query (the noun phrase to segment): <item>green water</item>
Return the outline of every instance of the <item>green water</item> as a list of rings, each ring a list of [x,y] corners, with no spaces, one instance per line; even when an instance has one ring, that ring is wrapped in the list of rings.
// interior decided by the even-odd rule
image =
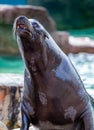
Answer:
[[[70,54],[69,57],[71,60],[77,71],[80,76],[87,91],[90,95],[94,97],[94,54],[88,54],[82,53],[84,54],[75,54],[77,55]]]
[[[88,28],[88,29],[74,30],[69,30],[67,31],[71,34],[70,35],[78,37],[88,37],[92,39],[94,39],[94,28]]]
[[[80,76],[84,83],[87,89],[88,88],[93,88],[94,90],[94,81],[93,83],[94,79],[94,70],[93,72],[94,68],[94,54],[90,54],[83,53],[79,54],[75,54],[77,55],[70,54],[69,57],[71,60],[71,61],[75,67]]]
[[[22,60],[21,57],[13,56],[6,56],[2,55],[4,56],[0,56],[0,73],[23,73],[24,69],[24,65]]]

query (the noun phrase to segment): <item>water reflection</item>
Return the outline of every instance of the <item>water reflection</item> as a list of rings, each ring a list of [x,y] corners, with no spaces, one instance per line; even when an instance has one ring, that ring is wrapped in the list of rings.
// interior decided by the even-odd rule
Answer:
[[[90,54],[82,53],[81,54],[77,54],[73,55],[74,54],[69,54],[69,58],[70,58],[72,62],[79,74],[85,86],[85,87],[90,94],[94,97],[94,70],[93,72],[94,68],[94,54]]]

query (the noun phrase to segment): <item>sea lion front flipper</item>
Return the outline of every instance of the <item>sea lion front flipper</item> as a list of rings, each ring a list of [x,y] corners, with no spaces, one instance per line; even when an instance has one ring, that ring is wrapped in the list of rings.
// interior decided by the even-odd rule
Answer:
[[[24,78],[25,80],[24,81],[24,85],[23,98],[21,103],[21,107],[22,119],[22,125],[21,130],[29,130],[30,121],[32,123],[34,120],[34,116],[35,112],[34,114],[34,110],[33,106],[34,108],[33,99],[34,93],[33,95],[34,89],[32,79],[32,78],[29,74],[28,70],[25,70]]]

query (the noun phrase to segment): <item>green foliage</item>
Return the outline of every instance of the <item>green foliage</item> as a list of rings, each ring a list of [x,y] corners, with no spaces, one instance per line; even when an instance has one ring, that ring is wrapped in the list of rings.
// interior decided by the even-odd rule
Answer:
[[[48,10],[50,14],[55,21],[57,25],[57,28],[61,30],[63,29],[76,28],[81,28],[94,26],[94,21],[93,23],[94,17],[94,0],[28,0],[28,4],[36,5],[40,5],[46,7]]]

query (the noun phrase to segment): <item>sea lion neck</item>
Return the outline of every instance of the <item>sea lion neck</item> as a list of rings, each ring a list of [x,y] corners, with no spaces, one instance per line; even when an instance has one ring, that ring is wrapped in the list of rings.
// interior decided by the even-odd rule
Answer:
[[[46,68],[44,61],[42,57],[44,56],[39,52],[31,53],[27,52],[29,53],[25,53],[24,56],[25,62],[28,69],[31,73],[35,73],[39,71],[40,72],[45,70],[46,69],[45,66]]]
[[[60,63],[60,58],[59,53],[60,49],[57,50],[59,51],[56,51],[57,49],[55,48],[58,48],[52,39],[49,35],[48,33],[41,24],[37,21],[33,19],[28,19],[28,18],[24,16],[19,16],[21,17],[16,18],[14,25],[14,31],[17,36],[17,40],[20,50],[22,54],[22,56],[25,61],[26,66],[31,72],[32,70],[32,66],[36,66],[37,70],[43,71],[47,69],[47,63],[49,67],[49,70],[56,67],[57,66],[56,63],[58,64]],[[32,58],[34,61],[34,65],[32,65]],[[55,61],[56,61],[58,62],[55,63]],[[58,52],[58,54],[56,53]],[[57,55],[59,56],[56,56]]]
[[[44,47],[43,51],[42,49],[40,53],[40,51],[36,52],[33,53],[29,51],[24,53],[24,56],[25,64],[27,68],[31,74],[39,73],[43,74],[47,71],[49,72],[56,69],[59,64],[61,63],[61,59],[60,56],[55,55],[55,52],[46,47],[45,49]]]

